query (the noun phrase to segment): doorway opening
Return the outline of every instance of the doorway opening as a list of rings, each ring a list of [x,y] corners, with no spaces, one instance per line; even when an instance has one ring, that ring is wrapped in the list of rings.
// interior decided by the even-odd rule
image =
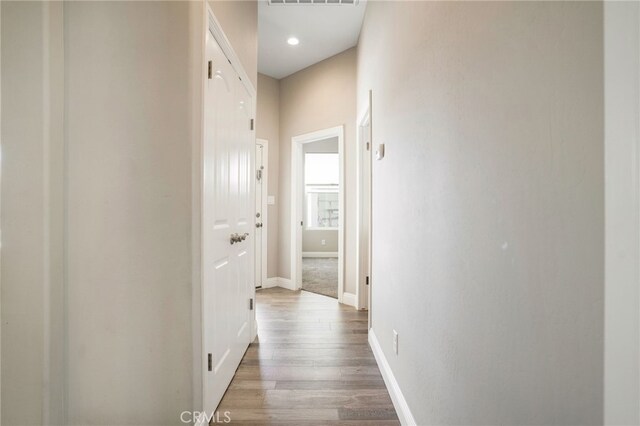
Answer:
[[[344,264],[343,248],[344,222],[344,188],[343,125],[298,136],[292,138],[292,185],[291,189],[292,223],[291,235],[292,239],[291,263],[292,267],[291,275],[295,289],[301,289],[335,298],[342,303]]]

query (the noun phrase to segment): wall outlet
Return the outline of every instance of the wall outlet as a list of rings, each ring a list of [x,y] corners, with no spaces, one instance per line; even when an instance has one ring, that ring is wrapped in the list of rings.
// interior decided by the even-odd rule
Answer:
[[[326,240],[324,239],[321,240],[321,245],[324,245],[322,246],[326,245]]]
[[[395,354],[397,355],[398,353],[398,332],[395,330],[393,330],[393,349]]]

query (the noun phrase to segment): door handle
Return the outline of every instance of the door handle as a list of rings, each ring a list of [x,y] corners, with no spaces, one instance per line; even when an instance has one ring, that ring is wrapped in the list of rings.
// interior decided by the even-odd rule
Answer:
[[[245,240],[249,235],[249,233],[240,234],[236,233],[234,233],[230,235],[230,244],[232,245],[236,243],[238,243]]]

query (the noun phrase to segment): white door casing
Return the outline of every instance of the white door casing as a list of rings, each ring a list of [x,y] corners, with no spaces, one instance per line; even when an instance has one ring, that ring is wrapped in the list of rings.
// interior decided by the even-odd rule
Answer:
[[[207,67],[204,100],[204,114],[202,222],[202,270],[203,300],[202,310],[203,332],[203,410],[209,414],[216,409],[252,337],[253,312],[249,308],[254,292],[252,272],[254,268],[253,251],[254,221],[253,178],[254,133],[249,125],[253,115],[253,99],[212,33],[208,31],[206,37],[206,49],[205,60]],[[232,241],[232,235],[240,236],[239,241]]]
[[[372,159],[371,124],[370,107],[369,106],[359,120],[358,133],[357,176],[358,174],[357,199],[357,271],[356,276],[358,281],[356,289],[357,309],[370,309],[371,273],[371,195]]]
[[[255,220],[256,224],[255,237],[255,287],[262,287],[266,280],[267,274],[267,209],[268,183],[268,141],[261,139],[256,139],[256,151],[255,200],[256,215]]]

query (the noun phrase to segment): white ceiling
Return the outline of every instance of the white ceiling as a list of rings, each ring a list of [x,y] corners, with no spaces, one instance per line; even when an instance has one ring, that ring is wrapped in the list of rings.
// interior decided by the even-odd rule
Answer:
[[[258,4],[258,32],[259,40],[258,71],[274,78],[280,79],[356,45],[364,16],[366,1],[362,0],[356,5],[305,4],[269,5],[267,0],[260,0]],[[287,39],[291,36],[297,37],[300,42],[297,46],[287,45]]]

